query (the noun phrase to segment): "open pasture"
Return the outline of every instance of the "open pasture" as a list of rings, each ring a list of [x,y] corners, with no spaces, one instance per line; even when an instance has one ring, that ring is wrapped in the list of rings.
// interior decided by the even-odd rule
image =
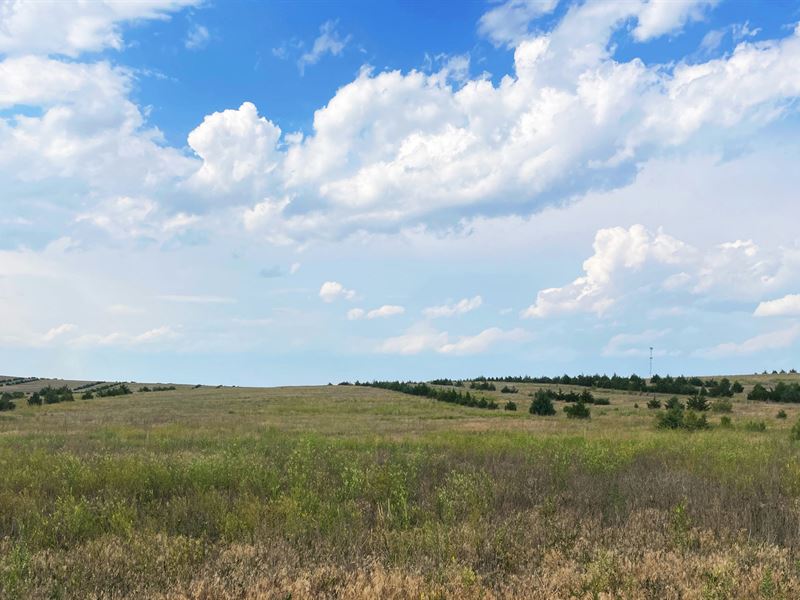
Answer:
[[[710,431],[657,431],[647,395],[596,389],[594,393],[611,401],[609,406],[591,406],[591,420],[568,420],[559,401],[555,417],[529,415],[530,394],[547,385],[514,384],[519,393],[477,392],[495,399],[500,410],[470,408],[369,387],[335,386],[276,388],[191,388],[35,406],[19,402],[18,409],[0,414],[0,598],[543,598],[800,598],[800,444],[790,441],[789,431],[800,416],[800,405],[746,401],[746,393],[756,382],[797,381],[797,375],[739,377],[746,391],[733,397],[730,427],[719,426],[722,415],[709,412]],[[509,398],[518,404],[517,412],[501,409]]]

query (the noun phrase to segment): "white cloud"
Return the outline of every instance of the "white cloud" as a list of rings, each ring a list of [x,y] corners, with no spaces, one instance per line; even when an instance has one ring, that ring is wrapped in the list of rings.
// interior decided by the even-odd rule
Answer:
[[[479,295],[472,298],[465,298],[453,304],[448,304],[437,306],[428,307],[423,310],[424,316],[428,318],[451,317],[465,314],[474,310],[481,306],[483,298]]]
[[[369,311],[359,308],[355,308],[348,311],[347,316],[348,320],[358,320],[364,318],[368,319],[385,318],[402,314],[406,311],[403,306],[393,305],[384,305],[380,307]]]
[[[699,357],[718,358],[741,355],[749,355],[771,350],[782,349],[792,346],[800,336],[800,324],[795,324],[788,328],[765,333],[747,339],[741,342],[735,342],[723,343],[713,347],[700,350],[696,353]]]
[[[365,317],[366,313],[365,309],[359,308],[352,308],[347,313],[347,320],[359,320]]]
[[[124,47],[119,25],[125,21],[160,20],[167,19],[170,13],[188,5],[197,4],[199,0],[149,0],[145,2],[119,2],[104,0],[92,2],[85,2],[78,0],[60,0],[56,2],[27,2],[23,0],[6,0],[0,4],[0,53],[13,54],[63,54],[74,58],[83,52],[95,52],[108,48],[119,50]]]
[[[638,23],[633,32],[634,38],[639,41],[646,41],[666,34],[683,27],[687,22],[701,20],[706,9],[716,4],[718,0],[650,0],[644,3],[638,14]]]
[[[758,317],[781,316],[800,316],[800,294],[790,294],[781,298],[760,302],[753,314]]]
[[[279,159],[276,148],[281,133],[281,129],[263,117],[259,117],[256,107],[250,102],[244,102],[238,109],[216,112],[205,117],[202,123],[188,135],[188,144],[203,161],[201,168],[193,175],[193,181],[200,189],[207,188],[213,191],[227,191],[248,179],[257,194],[264,184],[264,179],[277,166]]]
[[[322,285],[319,291],[319,295],[322,300],[327,303],[330,303],[340,298],[351,300],[356,297],[356,291],[347,289],[340,283],[335,281],[325,281]]]
[[[650,329],[640,333],[631,334],[627,333],[617,334],[612,337],[604,347],[602,351],[602,356],[615,357],[625,356],[642,357],[650,356],[650,347],[656,344],[657,340],[661,339],[670,333],[670,329],[658,330],[654,330]],[[663,356],[667,355],[667,351],[661,348],[659,348],[653,351],[653,356]]]
[[[51,342],[57,338],[75,330],[77,326],[73,324],[63,324],[59,326],[51,329],[42,336],[42,341],[46,343]]]
[[[583,263],[584,274],[566,286],[541,290],[537,295],[536,302],[521,313],[523,317],[544,317],[559,313],[576,312],[591,312],[601,315],[611,307],[615,300],[616,285],[615,276],[620,271],[641,269],[647,262],[659,264],[681,264],[689,258],[693,250],[682,242],[660,231],[654,235],[641,225],[635,225],[627,229],[619,227],[598,230],[594,243],[594,254]]]
[[[594,254],[583,263],[584,274],[565,286],[539,290],[535,303],[522,312],[523,317],[545,317],[562,313],[587,312],[602,316],[623,296],[635,290],[657,287],[669,292],[708,296],[717,299],[752,299],[790,284],[800,275],[800,251],[783,248],[768,253],[749,240],[726,242],[705,250],[698,249],[659,230],[655,235],[639,223],[627,229],[619,227],[602,229],[597,232],[594,243]]]
[[[206,26],[198,24],[194,24],[187,32],[184,42],[185,47],[190,50],[199,50],[205,48],[208,44],[210,40],[210,33]]]
[[[71,345],[82,348],[91,347],[118,346],[134,346],[150,344],[176,339],[179,335],[171,328],[167,326],[162,326],[157,328],[151,329],[138,334],[132,334],[124,332],[114,332],[106,334],[86,334],[75,338],[69,341]]]
[[[461,336],[454,342],[442,345],[437,351],[446,354],[459,355],[476,354],[488,351],[490,347],[503,342],[518,342],[526,340],[530,337],[528,333],[521,329],[514,329],[506,331],[496,327],[492,327],[484,330],[473,336]]]
[[[336,30],[338,23],[332,20],[324,22],[320,27],[320,34],[314,41],[311,50],[303,54],[298,61],[298,67],[302,75],[306,67],[317,63],[326,54],[330,54],[334,57],[340,55],[352,37],[349,35],[343,38]]]
[[[790,100],[800,95],[800,76],[794,66],[800,58],[800,28],[781,40],[740,44],[730,55],[702,63],[649,66],[637,59],[624,62],[613,59],[610,37],[649,4],[589,2],[572,7],[553,31],[522,42],[515,48],[514,71],[496,85],[483,77],[454,85],[438,74],[391,71],[376,73],[366,68],[315,113],[312,134],[296,139],[279,153],[280,166],[273,173],[282,183],[242,212],[250,231],[265,230],[272,240],[282,231],[290,239],[341,235],[357,230],[384,231],[420,223],[451,224],[470,215],[531,210],[599,185],[622,185],[637,164],[661,153],[688,147],[701,136],[721,142],[751,139],[753,131],[797,109]],[[668,21],[654,18],[641,35],[655,35]],[[337,228],[319,226],[336,221]]]
[[[459,336],[452,342],[447,332],[440,332],[425,326],[416,326],[404,334],[384,340],[378,347],[378,351],[382,353],[409,355],[430,351],[450,355],[464,355],[484,353],[497,344],[503,342],[520,342],[530,338],[530,334],[522,329],[505,330],[495,327],[488,328],[475,335]]]
[[[529,25],[531,21],[538,17],[553,11],[558,4],[558,0],[507,0],[484,14],[479,20],[478,29],[480,34],[488,38],[497,46],[506,45],[512,48],[529,35]]]

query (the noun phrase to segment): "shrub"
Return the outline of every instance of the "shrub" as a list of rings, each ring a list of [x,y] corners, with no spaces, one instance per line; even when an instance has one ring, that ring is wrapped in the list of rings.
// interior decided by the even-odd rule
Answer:
[[[732,427],[731,417],[727,416],[722,416],[720,419],[720,426],[724,428],[728,428]]]
[[[776,418],[781,419],[786,419],[787,417],[787,413],[783,410],[782,409],[777,413]]]
[[[708,429],[710,426],[705,415],[691,410],[684,411],[681,407],[673,407],[656,416],[656,427],[663,429],[685,429],[689,431]]]
[[[683,410],[684,406],[680,401],[677,396],[673,396],[665,403],[665,408],[669,410],[676,409]]]
[[[767,427],[765,421],[751,421],[744,422],[743,429],[747,431],[758,432],[762,432],[766,431]]]
[[[500,391],[501,393],[510,394],[514,394],[518,393],[518,389],[515,387],[504,386]]]
[[[680,429],[683,425],[683,412],[682,408],[668,408],[664,413],[661,413],[656,416],[656,427],[663,429]]]
[[[16,404],[12,401],[12,395],[6,392],[0,395],[0,411],[5,411],[12,410],[16,408]]]
[[[90,391],[89,391],[82,393],[81,398],[83,400],[90,400],[94,398],[94,394]]]
[[[737,381],[735,381],[732,385],[731,391],[736,394],[741,393],[744,391],[742,384]]]
[[[714,401],[711,405],[711,411],[720,413],[723,412],[728,413],[732,412],[732,402],[729,400],[723,399],[719,399]]]
[[[549,394],[544,390],[537,390],[529,409],[529,413],[544,416],[556,415],[556,412]]]
[[[692,396],[688,398],[686,405],[688,409],[695,411],[705,411],[709,409],[709,404],[704,395],[700,393],[697,393]]]
[[[800,419],[798,419],[798,420],[792,428],[790,432],[790,439],[796,441],[800,441]]]
[[[43,404],[41,395],[37,392],[35,392],[28,397],[27,402],[29,406],[41,406]]]
[[[486,408],[490,410],[495,410],[499,408],[499,406],[495,400],[493,399],[489,399],[485,408]]]
[[[564,411],[569,419],[585,419],[590,418],[590,410],[582,400],[564,407]]]
[[[610,405],[610,401],[609,398],[594,398],[594,402],[592,402],[596,405]],[[638,405],[634,406],[638,408]]]
[[[634,403],[634,407],[635,409],[639,409],[639,405],[638,403]]]
[[[119,385],[98,391],[97,394],[98,397],[111,397],[125,395],[133,393],[128,386],[129,385],[123,383]]]
[[[648,401],[647,404],[647,408],[650,409],[660,409],[661,407],[661,401],[654,397]]]
[[[517,404],[510,400],[506,402],[504,406],[504,410],[511,411],[516,411],[517,409]]]
[[[699,414],[692,410],[688,410],[683,416],[682,427],[690,431],[706,429],[710,427],[707,421],[705,414]]]

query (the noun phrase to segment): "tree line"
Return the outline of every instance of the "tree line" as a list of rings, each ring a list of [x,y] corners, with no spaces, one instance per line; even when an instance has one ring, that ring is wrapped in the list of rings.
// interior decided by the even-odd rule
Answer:
[[[491,390],[495,382],[543,384],[550,385],[566,385],[636,392],[691,395],[703,389],[708,396],[714,397],[731,396],[744,390],[743,386],[737,381],[731,382],[727,377],[720,380],[681,376],[673,377],[669,375],[664,376],[654,375],[649,381],[635,374],[628,376],[622,376],[615,374],[611,376],[598,374],[570,376],[566,375],[551,377],[514,376],[496,377],[479,376],[471,380],[470,388]],[[464,386],[462,380],[437,379],[430,381],[432,385]]]
[[[790,383],[778,382],[774,387],[770,388],[758,383],[754,387],[747,395],[748,400],[794,403],[800,403],[800,384],[796,383]]]
[[[437,388],[425,383],[393,381],[376,381],[363,383],[356,381],[354,385],[372,387],[394,391],[411,395],[431,398],[438,401],[470,407],[494,410],[498,408],[498,404],[494,400],[476,396],[467,391],[463,392],[459,390]]]

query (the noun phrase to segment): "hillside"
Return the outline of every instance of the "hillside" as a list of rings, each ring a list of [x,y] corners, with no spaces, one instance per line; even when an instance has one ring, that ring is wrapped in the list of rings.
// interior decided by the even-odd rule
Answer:
[[[474,392],[496,400],[498,410],[471,408],[376,388],[349,385],[273,388],[222,388],[186,386],[173,390],[35,406],[20,402],[15,410],[0,413],[0,592],[2,598],[234,598],[515,597],[743,598],[800,596],[797,537],[800,526],[800,445],[790,440],[790,430],[800,417],[800,405],[747,401],[746,394],[755,383],[796,382],[797,375],[737,376],[746,390],[730,399],[730,412],[706,411],[710,429],[694,431],[656,429],[654,416],[666,410],[645,408],[651,394],[595,390],[611,403],[591,406],[590,419],[568,419],[559,400],[553,416],[530,415],[531,394],[553,386],[515,383],[516,393]],[[517,411],[501,409],[510,398],[517,404]]]

